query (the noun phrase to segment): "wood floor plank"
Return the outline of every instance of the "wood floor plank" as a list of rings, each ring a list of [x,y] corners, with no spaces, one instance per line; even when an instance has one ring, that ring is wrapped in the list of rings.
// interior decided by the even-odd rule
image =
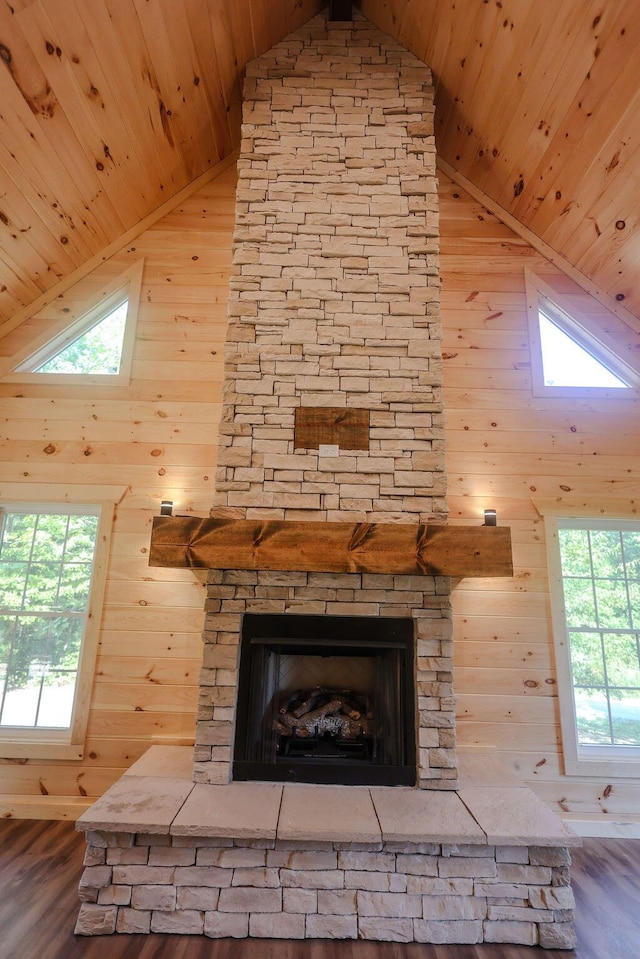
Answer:
[[[66,821],[6,820],[0,823],[0,959],[187,959],[563,959],[636,959],[640,954],[640,840],[585,839],[583,848],[573,851],[572,883],[577,900],[576,925],[579,947],[573,952],[503,944],[463,945],[438,945],[317,940],[297,941],[269,940],[213,940],[205,937],[156,934],[150,936],[127,935],[87,938],[72,935],[79,907],[77,892],[85,846],[83,835],[75,832],[74,824]]]

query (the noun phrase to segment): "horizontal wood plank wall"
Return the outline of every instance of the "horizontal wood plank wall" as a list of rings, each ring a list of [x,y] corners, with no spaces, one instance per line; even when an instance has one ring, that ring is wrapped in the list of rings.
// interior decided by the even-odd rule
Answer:
[[[0,461],[0,483],[45,484],[51,484],[52,496],[72,483],[128,484],[129,490],[117,511],[85,761],[80,763],[0,762],[0,812],[73,815],[76,802],[100,795],[151,743],[187,743],[193,738],[204,602],[203,571],[148,568],[151,522],[162,498],[174,499],[177,511],[206,516],[212,500],[217,424],[220,412],[226,281],[230,269],[234,174],[231,170],[192,197],[64,297],[80,298],[142,254],[146,258],[133,380],[128,388],[55,388],[0,383],[3,452]],[[557,811],[579,816],[624,817],[639,810],[640,787],[629,782],[599,779],[569,780],[563,777],[543,529],[532,499],[570,498],[597,505],[614,494],[627,510],[637,490],[637,406],[625,401],[536,400],[530,392],[524,265],[541,274],[547,283],[575,298],[583,312],[603,310],[461,189],[441,175],[443,314],[451,523],[481,523],[484,507],[497,508],[499,524],[512,527],[515,574],[513,580],[464,580],[454,592],[456,671],[460,744],[492,746],[511,768]],[[15,349],[23,348],[26,326],[16,333]],[[33,330],[39,334],[44,320],[33,321]],[[52,316],[66,304],[56,301]]]
[[[597,778],[568,779],[563,775],[556,677],[551,625],[543,523],[533,501],[578,502],[592,507],[595,515],[607,504],[624,514],[632,512],[638,491],[640,407],[637,400],[572,400],[536,398],[531,393],[524,272],[526,266],[588,316],[596,317],[609,329],[619,331],[618,323],[605,310],[441,172],[440,187],[443,342],[450,523],[482,522],[483,508],[496,508],[499,524],[511,526],[515,572],[513,580],[463,580],[453,593],[455,689],[458,696],[458,742],[464,746],[493,746],[508,766],[558,813],[577,818],[637,816],[640,806],[640,785],[628,781]]]
[[[73,484],[112,484],[129,487],[116,514],[84,762],[0,761],[0,815],[76,816],[78,801],[101,795],[151,744],[193,743],[205,597],[204,571],[153,569],[148,566],[151,524],[163,498],[173,500],[177,511],[207,515],[212,500],[220,403],[236,174],[234,167],[208,184],[89,276],[1,341],[2,355],[11,355],[65,311],[81,310],[94,292],[138,258],[144,257],[144,272],[131,383],[128,387],[54,386],[0,382],[0,487],[18,483],[28,501],[30,485],[48,484],[52,501],[67,492],[72,499]]]

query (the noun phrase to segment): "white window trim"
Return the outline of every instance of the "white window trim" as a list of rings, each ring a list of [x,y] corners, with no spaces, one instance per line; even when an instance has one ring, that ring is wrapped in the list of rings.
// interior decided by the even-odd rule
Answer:
[[[543,280],[525,267],[524,274],[531,361],[531,383],[533,395],[541,397],[577,398],[612,398],[623,402],[630,399],[637,400],[640,390],[640,359],[630,354],[621,355],[621,344]],[[570,334],[574,340],[620,379],[629,384],[628,388],[565,386],[548,386],[544,380],[539,314],[540,309],[563,330]]]
[[[107,284],[90,302],[84,301],[76,318],[71,321],[66,317],[48,327],[47,331],[14,358],[12,371],[3,377],[4,381],[67,385],[88,385],[117,386],[128,385],[130,381],[142,283],[144,259],[140,259],[134,265]],[[98,322],[124,300],[128,300],[127,313],[119,370],[117,374],[104,374],[36,372],[35,368],[63,350]]]
[[[126,491],[126,487],[113,488],[113,496],[101,502],[90,496],[90,488],[80,487],[66,491],[67,495],[55,502],[51,502],[51,488],[48,487],[49,499],[39,498],[37,489],[31,489],[29,499],[12,496],[9,489],[0,488],[0,501],[3,507],[44,512],[49,509],[63,511],[76,507],[78,512],[94,510],[99,517],[90,594],[87,610],[86,626],[82,645],[70,728],[61,730],[48,728],[34,729],[6,726],[0,727],[0,758],[15,759],[82,760],[84,756],[84,748],[99,641],[100,624],[105,590],[110,543],[115,507]]]
[[[577,521],[584,527],[618,529],[622,528],[639,529],[640,524],[626,516],[603,519],[581,509],[573,511],[559,509],[554,513],[544,512],[544,518],[552,624],[555,654],[563,754],[565,774],[569,776],[601,776],[630,779],[640,778],[640,747],[608,746],[586,746],[578,744],[575,703],[569,644],[566,623],[558,531],[560,522]],[[536,504],[539,511],[543,511],[541,504]]]

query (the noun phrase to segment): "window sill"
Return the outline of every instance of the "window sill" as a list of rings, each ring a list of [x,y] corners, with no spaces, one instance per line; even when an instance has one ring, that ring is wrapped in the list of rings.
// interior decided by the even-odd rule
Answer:
[[[592,777],[603,777],[627,779],[640,779],[640,760],[618,760],[595,757],[591,758],[565,759],[564,763],[566,776]]]

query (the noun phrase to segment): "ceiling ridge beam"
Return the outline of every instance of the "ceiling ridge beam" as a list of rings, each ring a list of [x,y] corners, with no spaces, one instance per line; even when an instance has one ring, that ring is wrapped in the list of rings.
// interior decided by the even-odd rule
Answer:
[[[635,332],[640,333],[640,319],[568,261],[548,244],[525,226],[514,216],[490,197],[441,157],[437,156],[437,167],[468,193],[472,198],[481,204],[501,222],[576,283],[582,290],[590,295],[609,311],[625,323]]]
[[[98,253],[97,253],[51,288],[43,293],[29,304],[0,324],[0,340],[68,290],[98,267],[136,240],[139,236],[170,212],[174,207],[188,199],[202,187],[222,174],[237,161],[239,151],[235,150],[196,178]]]

